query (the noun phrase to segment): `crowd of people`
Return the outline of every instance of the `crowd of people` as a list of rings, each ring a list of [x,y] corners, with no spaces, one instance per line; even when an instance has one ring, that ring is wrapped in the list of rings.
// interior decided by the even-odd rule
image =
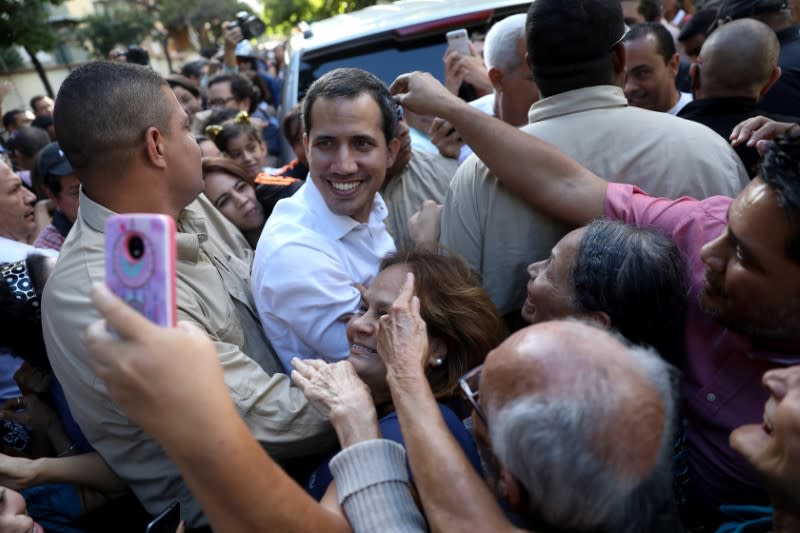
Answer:
[[[73,69],[53,100],[40,95],[5,115],[0,188],[0,533],[137,531],[174,502],[180,503],[181,531],[498,531],[638,533],[800,532],[800,130],[800,2],[785,0],[535,0],[524,14],[507,16],[473,38],[469,55],[447,50],[441,73],[410,72],[388,85],[364,69],[340,68],[319,76],[296,107],[281,107],[281,64],[264,64],[235,25],[224,24],[220,72],[210,73],[208,60],[190,61],[178,72],[160,75],[131,47]],[[175,219],[177,328],[156,326],[105,287],[105,221],[116,213],[157,213]]]

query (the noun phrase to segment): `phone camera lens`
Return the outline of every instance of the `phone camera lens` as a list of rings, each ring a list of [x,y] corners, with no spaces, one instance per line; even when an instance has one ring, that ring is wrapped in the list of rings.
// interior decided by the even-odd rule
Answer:
[[[129,238],[128,243],[128,251],[131,257],[136,260],[140,259],[144,253],[144,242],[142,238],[138,235],[134,235]]]

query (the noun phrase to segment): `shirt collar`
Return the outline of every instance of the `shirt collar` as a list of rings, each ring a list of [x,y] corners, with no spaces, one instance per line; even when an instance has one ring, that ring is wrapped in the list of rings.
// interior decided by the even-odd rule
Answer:
[[[178,260],[196,263],[200,257],[200,244],[207,239],[204,220],[194,201],[182,211],[177,224],[176,243]],[[81,188],[79,202],[79,217],[93,230],[99,233],[104,233],[105,220],[116,213],[90,199]]]
[[[621,88],[613,85],[602,85],[589,87],[568,91],[545,98],[536,102],[532,105],[528,116],[531,123],[556,117],[595,109],[625,107],[629,104]]]
[[[310,176],[303,187],[308,206],[316,216],[320,224],[318,230],[324,235],[336,240],[341,239],[357,227],[364,225],[351,217],[335,214],[328,207],[322,195]],[[376,192],[373,201],[367,225],[370,227],[383,225],[383,221],[388,215],[388,210],[385,203],[380,194]]]

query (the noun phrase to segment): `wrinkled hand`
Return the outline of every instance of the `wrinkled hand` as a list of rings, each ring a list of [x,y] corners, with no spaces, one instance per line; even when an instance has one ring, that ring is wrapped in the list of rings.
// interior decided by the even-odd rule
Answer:
[[[428,339],[426,325],[420,314],[420,305],[419,298],[414,295],[414,277],[413,273],[408,273],[407,278],[399,295],[391,307],[388,313],[380,318],[377,340],[377,351],[384,362],[389,373],[399,374],[424,372],[428,351]]]
[[[223,375],[214,344],[202,330],[190,323],[180,322],[177,328],[162,328],[152,323],[113,294],[101,283],[92,288],[92,302],[105,319],[96,321],[87,328],[85,339],[90,367],[106,385],[110,396],[137,424],[163,442],[173,438],[180,443],[196,438],[196,427],[213,419],[225,406],[230,407],[230,395],[223,381]],[[119,337],[107,331],[107,323],[118,333]]]
[[[390,91],[395,97],[396,101],[413,112],[424,115],[445,116],[445,111],[449,105],[459,104],[463,102],[459,98],[448,91],[438,80],[428,73],[418,71],[401,75],[390,85]]]
[[[793,510],[800,509],[800,366],[767,371],[762,379],[773,392],[773,397],[769,400],[765,409],[772,429],[771,434],[767,433],[761,424],[753,424],[740,427],[733,431],[730,437],[730,445],[748,461],[762,477],[775,507],[785,510]]]
[[[778,136],[799,125],[792,123],[777,122],[762,116],[758,116],[746,120],[738,124],[733,130],[730,136],[732,146],[737,146],[743,144],[750,147],[756,147],[760,155],[764,155],[769,146],[769,141],[774,140]]]
[[[415,243],[434,242],[438,242],[440,238],[442,205],[432,200],[425,200],[420,209],[411,216],[407,223],[410,238]]]
[[[0,485],[15,490],[23,490],[35,484],[35,480],[34,461],[30,459],[0,454]]]
[[[441,155],[448,158],[457,159],[460,154],[460,150],[464,143],[460,135],[450,122],[440,118],[435,118],[428,132],[431,142],[438,148]]]
[[[329,364],[320,360],[302,360],[295,358],[291,361],[294,368],[291,377],[293,381],[320,413],[329,418],[337,433],[343,448],[361,441],[379,437],[378,425],[376,412],[369,388],[357,375],[352,365],[347,360]]]

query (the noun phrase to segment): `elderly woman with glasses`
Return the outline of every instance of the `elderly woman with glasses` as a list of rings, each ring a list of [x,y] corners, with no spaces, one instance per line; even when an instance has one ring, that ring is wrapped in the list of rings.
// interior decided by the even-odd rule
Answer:
[[[426,376],[448,429],[464,451],[475,469],[480,471],[480,462],[473,442],[462,421],[465,415],[459,380],[465,374],[482,363],[489,351],[498,345],[506,335],[503,320],[489,299],[478,280],[462,260],[435,250],[419,249],[392,254],[384,258],[375,280],[364,293],[360,309],[348,319],[347,334],[351,351],[347,361],[330,365],[319,361],[294,361],[293,379],[315,405],[325,414],[341,416],[342,411],[364,419],[362,413],[368,413],[366,424],[372,419],[376,438],[380,436],[402,443],[403,439],[391,399],[387,378],[387,371],[381,358],[377,339],[379,321],[387,312],[399,295],[409,273],[413,273],[419,304],[419,312],[427,325],[428,350],[424,363]],[[305,487],[311,495],[329,502],[335,495],[335,487],[327,463],[314,472]],[[348,393],[360,380],[369,388],[374,405],[347,405],[351,398]],[[345,447],[347,435],[338,432],[341,444]]]

